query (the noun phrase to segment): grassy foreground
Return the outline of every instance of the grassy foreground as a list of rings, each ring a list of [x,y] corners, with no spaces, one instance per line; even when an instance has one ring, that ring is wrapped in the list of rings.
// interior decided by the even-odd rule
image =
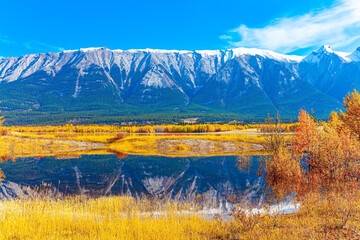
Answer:
[[[74,197],[57,200],[52,200],[37,197],[26,199],[3,201],[0,206],[0,239],[327,239],[347,239],[360,237],[359,227],[360,221],[359,201],[346,202],[337,198],[330,198],[325,201],[315,201],[305,202],[298,212],[291,214],[261,214],[246,215],[244,211],[234,211],[229,220],[224,220],[218,217],[208,217],[195,213],[199,210],[195,204],[169,202],[165,203],[146,200],[136,200],[126,197],[106,197],[95,199],[87,199],[79,197]],[[347,215],[343,213],[342,208],[350,207],[351,203],[354,210],[351,214],[351,220],[347,221],[346,227],[339,227]]]

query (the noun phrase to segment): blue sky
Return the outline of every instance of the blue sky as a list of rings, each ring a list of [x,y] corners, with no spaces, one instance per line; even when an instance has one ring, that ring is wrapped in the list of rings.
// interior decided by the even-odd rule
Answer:
[[[141,49],[146,48],[187,50],[220,49],[239,47],[255,47],[285,53],[306,54],[322,45],[327,44],[331,45],[334,50],[347,51],[352,51],[360,45],[360,0],[354,0],[235,0],[224,0],[220,1],[208,0],[137,0],[128,1],[103,0],[99,1],[91,0],[0,0],[0,56],[8,57],[41,52],[57,52],[66,49],[76,49],[90,47],[107,47],[111,49]]]

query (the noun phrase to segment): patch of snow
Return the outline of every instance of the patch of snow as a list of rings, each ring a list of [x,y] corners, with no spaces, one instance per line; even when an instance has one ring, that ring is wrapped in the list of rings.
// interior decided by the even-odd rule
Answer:
[[[306,62],[315,63],[319,63],[320,60],[323,55],[328,55],[333,54],[337,56],[344,62],[351,62],[352,60],[349,56],[351,53],[337,51],[333,51],[329,45],[324,45],[319,49],[314,51],[309,55],[304,58],[304,59]]]
[[[360,47],[358,48],[352,53],[346,56],[348,57],[348,58],[355,62],[360,62]]]
[[[79,50],[65,50],[61,52],[66,53],[73,53]]]
[[[146,85],[144,86],[149,86],[157,88],[161,88],[163,87],[164,79],[164,74],[162,70],[157,68],[154,68],[146,73],[142,80],[141,84]]]
[[[98,50],[104,49],[104,47],[92,47],[88,48],[80,48],[80,51],[85,52],[97,51]]]
[[[137,49],[121,50],[116,50],[114,51],[119,51],[133,53],[142,52],[159,53],[165,54],[168,53],[178,53],[182,54],[191,53],[191,51],[183,50],[169,50],[155,49],[151,49],[147,48],[145,49]]]
[[[221,55],[221,54],[220,50],[195,50],[197,51],[193,51],[203,56],[210,56]]]
[[[234,49],[229,49],[226,51],[233,51],[235,56],[249,55],[256,56],[262,56],[262,57],[274,59],[280,61],[292,61],[299,62],[305,58],[303,56],[291,55],[287,55],[278,53],[268,50],[264,50],[253,48],[236,48]]]

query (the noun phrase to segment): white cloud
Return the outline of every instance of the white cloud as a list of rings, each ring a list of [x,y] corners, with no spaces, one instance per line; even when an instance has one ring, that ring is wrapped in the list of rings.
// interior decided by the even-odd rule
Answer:
[[[0,36],[0,44],[4,44],[9,45],[15,44],[15,42],[14,42],[10,40],[9,40],[7,36]]]
[[[64,48],[57,46],[52,45],[47,43],[37,41],[33,41],[31,42],[27,42],[23,43],[23,46],[28,49],[32,50],[43,51],[64,51]]]
[[[226,35],[222,35],[218,37],[221,39],[224,40],[232,40],[232,36]]]
[[[0,36],[0,46],[3,45],[14,47],[22,49],[24,48],[36,53],[41,52],[51,52],[49,51],[58,52],[66,50],[62,47],[61,47],[43,42],[37,41],[19,42],[11,40],[8,36]],[[1,55],[0,58],[1,60]]]
[[[329,8],[316,11],[303,15],[279,19],[262,28],[250,28],[244,25],[230,31],[231,34],[220,36],[220,38],[227,41],[232,47],[253,47],[272,50],[282,52],[291,52],[300,49],[328,44],[335,48],[340,48],[348,46],[355,41],[360,39],[360,0],[339,0],[336,4]],[[238,35],[242,38],[239,42],[231,40]]]

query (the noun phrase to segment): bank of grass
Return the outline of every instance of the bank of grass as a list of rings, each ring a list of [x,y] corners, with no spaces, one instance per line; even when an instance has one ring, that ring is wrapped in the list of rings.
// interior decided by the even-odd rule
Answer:
[[[238,135],[224,134],[202,135],[178,135],[130,135],[126,137],[108,145],[108,148],[114,151],[128,154],[143,155],[152,155],[176,157],[183,156],[200,156],[237,155],[250,154],[254,152],[258,153],[260,149],[258,149],[254,146],[260,147],[265,141],[265,137],[261,135]],[[227,149],[227,145],[232,145],[232,149]]]
[[[92,142],[85,142],[67,141],[62,139],[50,138],[36,138],[22,137],[4,136],[0,136],[0,160],[15,159],[19,157],[46,156],[61,156],[59,157],[73,156],[85,154],[89,155],[96,154],[109,154],[109,150],[101,147],[98,143]]]
[[[141,141],[145,140],[146,141],[152,142],[153,139],[196,139],[213,140],[234,141],[238,142],[241,141],[245,141],[255,143],[260,143],[264,142],[264,136],[261,134],[253,134],[257,131],[253,129],[251,131],[245,132],[242,134],[237,134],[241,132],[236,131],[232,132],[235,134],[226,133],[222,132],[222,133],[193,134],[179,133],[175,133],[159,134],[159,135],[148,133],[150,134],[123,134],[127,138],[122,141],[132,141],[137,140]],[[117,136],[118,133],[94,133],[58,132],[60,133],[52,132],[9,132],[10,136],[25,138],[38,139],[69,140],[90,142],[109,143],[109,140]]]
[[[78,141],[89,142],[104,143],[108,143],[109,139],[113,138],[118,134],[114,133],[75,133],[61,132],[57,133],[53,132],[13,132],[9,135],[16,137],[32,139],[39,139],[60,140],[69,140]]]
[[[58,153],[70,151],[74,149],[74,146],[69,143],[63,142],[58,142],[47,139],[35,139],[29,140],[25,139],[8,137],[4,136],[0,136],[0,156],[8,156],[15,157],[31,155],[45,155],[54,153]]]
[[[71,124],[54,126],[19,126],[5,127],[3,128],[9,131],[24,132],[52,132],[59,133],[57,132],[78,133],[107,133],[111,132],[142,133],[188,133],[211,132],[222,132],[234,130],[245,130],[252,127],[256,127],[259,125],[253,124],[244,125],[236,124],[217,124],[209,123],[207,124],[173,124],[151,125],[132,125],[128,126],[116,125],[75,125],[75,126]]]
[[[150,125],[131,125],[127,126],[117,125],[72,125],[72,124],[53,126],[19,126],[3,127],[4,130],[9,132],[42,133],[85,133],[89,134],[94,133],[117,133],[121,132],[126,133],[216,133],[235,132],[239,133],[244,132],[252,133],[257,132],[268,132],[269,124],[250,124],[242,125],[233,120],[232,124],[205,123],[191,124],[172,124]],[[295,128],[298,126],[297,123],[281,123],[280,127],[283,132],[294,132]]]
[[[322,201],[304,201],[299,211],[291,214],[271,214],[267,213],[248,215],[243,211],[234,211],[230,217],[226,219],[219,217],[211,217],[199,214],[200,207],[195,203],[168,202],[144,200],[138,200],[128,197],[104,197],[93,199],[89,199],[82,197],[69,197],[61,199],[52,199],[38,197],[4,201],[0,203],[1,222],[0,227],[0,239],[327,239],[357,239],[360,235],[359,231],[360,221],[359,200],[345,201],[339,195],[334,198],[327,198]],[[350,215],[343,209],[353,209]]]
[[[259,134],[240,135],[238,134],[207,134],[203,135],[195,134],[187,134],[177,133],[156,135],[154,134],[130,134],[104,133],[100,132],[94,133],[62,132],[14,132],[8,131],[7,136],[0,136],[0,156],[13,156],[17,157],[28,156],[50,156],[60,154],[86,154],[95,150],[99,153],[98,144],[102,145],[104,154],[111,152],[115,152],[128,154],[147,155],[170,156],[176,157],[183,156],[205,156],[254,154],[259,152],[259,146],[265,142],[266,136]],[[292,138],[289,134],[288,139]],[[98,149],[91,149],[96,147]]]

